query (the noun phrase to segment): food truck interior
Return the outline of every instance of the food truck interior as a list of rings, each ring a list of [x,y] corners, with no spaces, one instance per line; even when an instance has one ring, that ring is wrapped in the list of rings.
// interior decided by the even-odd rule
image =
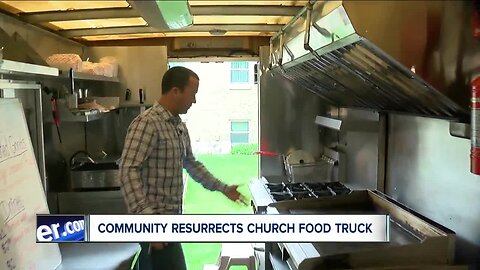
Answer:
[[[161,77],[168,67],[169,59],[196,61],[228,61],[248,58],[259,60],[259,176],[249,184],[253,214],[388,213],[392,219],[391,242],[383,245],[323,243],[266,243],[264,249],[255,249],[263,269],[475,269],[480,268],[480,105],[480,1],[186,1],[1,1],[0,6],[0,45],[2,49],[2,61],[0,65],[0,98],[19,98],[22,103],[50,212],[61,214],[97,213],[127,213],[117,177],[118,162],[129,122],[160,98]],[[98,106],[81,107],[93,100]]]

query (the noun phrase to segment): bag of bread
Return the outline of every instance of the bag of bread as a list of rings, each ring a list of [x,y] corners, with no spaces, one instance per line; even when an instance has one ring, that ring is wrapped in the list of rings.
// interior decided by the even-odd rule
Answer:
[[[107,69],[105,72],[105,76],[113,77],[117,77],[118,75],[118,62],[116,58],[112,56],[107,56],[100,58],[99,62],[105,64],[107,64],[111,67],[107,67]]]
[[[80,71],[82,68],[82,61],[79,55],[77,54],[53,54],[45,59],[45,60],[49,66],[57,68],[61,70],[68,70],[71,68],[75,71]]]

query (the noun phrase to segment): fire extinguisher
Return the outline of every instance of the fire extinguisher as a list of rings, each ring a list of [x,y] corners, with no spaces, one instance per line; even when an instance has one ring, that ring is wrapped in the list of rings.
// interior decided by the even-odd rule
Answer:
[[[474,38],[480,38],[480,1],[478,0],[474,0],[473,3],[472,25],[473,35]]]
[[[480,75],[474,78],[471,82],[471,97],[472,95],[471,102],[471,172],[477,175],[480,175]]]

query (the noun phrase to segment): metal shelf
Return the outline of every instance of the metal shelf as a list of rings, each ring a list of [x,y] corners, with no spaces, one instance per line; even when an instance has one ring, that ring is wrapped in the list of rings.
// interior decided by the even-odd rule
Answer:
[[[340,130],[340,129],[342,125],[342,120],[329,117],[320,116],[316,116],[315,123],[321,126],[336,130]]]
[[[331,117],[321,116],[316,116],[315,124],[331,129],[339,131],[342,130],[352,131],[365,132],[377,132],[379,127],[379,121],[365,120],[344,120]]]
[[[120,103],[119,108],[126,108],[139,107],[143,107],[148,108],[153,106],[153,104],[148,103],[150,104],[145,103],[143,104],[136,102],[123,102],[125,103]]]
[[[0,59],[0,74],[21,75],[36,75],[55,76],[59,76],[59,69],[55,68],[44,66],[25,63],[7,60]]]
[[[60,113],[59,118],[60,118],[60,122],[89,122],[101,119],[111,112],[112,111],[105,112],[91,111],[87,111],[87,112],[80,114],[78,114],[70,112],[64,113]]]
[[[98,75],[84,73],[78,72],[73,72],[73,76],[75,80],[86,80],[95,81],[114,82],[119,82],[119,79],[115,77],[109,77]],[[61,70],[59,75],[60,77],[69,78],[69,71]]]
[[[31,64],[7,60],[0,59],[0,75],[5,76],[5,78],[15,77],[40,78],[69,78],[69,71],[61,70],[51,67]],[[78,72],[73,72],[74,80],[96,81],[109,82],[113,82],[118,83],[120,79],[116,78],[84,73]]]
[[[100,112],[97,110],[84,111],[80,110],[72,110],[68,109],[66,105],[65,100],[59,98],[58,102],[59,118],[60,122],[84,122],[84,123],[93,121],[101,119],[108,115],[108,114],[113,111],[111,110],[107,112]]]

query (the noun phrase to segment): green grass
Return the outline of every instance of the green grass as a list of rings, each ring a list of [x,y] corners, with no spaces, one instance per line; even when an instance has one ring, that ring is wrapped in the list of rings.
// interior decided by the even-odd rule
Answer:
[[[257,177],[258,171],[258,157],[255,155],[197,155],[197,159],[205,165],[213,175],[220,179],[227,184],[238,184],[240,192],[246,196],[249,202],[251,198],[248,188],[248,184],[252,179]],[[184,214],[228,214],[237,213],[241,214],[253,212],[252,208],[248,206],[239,205],[227,199],[224,195],[219,192],[212,192],[205,189],[195,181],[188,177],[186,194],[184,204]],[[187,264],[188,270],[202,270],[204,264],[215,264],[221,249],[221,243],[184,243],[183,247]],[[242,267],[233,267],[230,269],[246,269]]]

